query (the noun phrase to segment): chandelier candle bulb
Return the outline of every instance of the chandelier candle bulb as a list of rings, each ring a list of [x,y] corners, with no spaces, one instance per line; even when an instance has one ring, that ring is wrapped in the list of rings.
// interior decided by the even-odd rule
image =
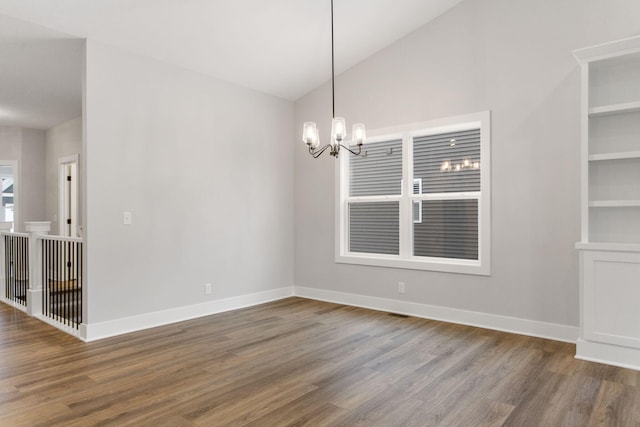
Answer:
[[[361,145],[365,142],[366,138],[365,128],[364,124],[360,123],[358,123],[353,125],[352,136],[353,134],[353,142],[358,145],[360,146]]]
[[[341,117],[334,117],[332,121],[332,129],[331,134],[333,139],[339,143],[346,137],[346,130],[345,132],[346,126],[345,119]]]
[[[319,144],[318,132],[315,122],[305,122],[303,125],[303,142],[312,148],[316,148]]]

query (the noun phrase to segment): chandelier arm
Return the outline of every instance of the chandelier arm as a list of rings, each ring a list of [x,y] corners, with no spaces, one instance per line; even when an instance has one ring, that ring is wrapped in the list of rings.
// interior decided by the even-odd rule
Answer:
[[[327,149],[331,147],[331,144],[328,144],[324,146],[319,150],[317,152],[316,150],[310,147],[309,148],[309,153],[314,157],[312,158],[317,158],[324,153]]]
[[[358,151],[356,152],[347,147],[347,146],[340,144],[340,146],[348,151],[354,155],[356,155],[357,156],[361,154],[362,145],[358,145]]]

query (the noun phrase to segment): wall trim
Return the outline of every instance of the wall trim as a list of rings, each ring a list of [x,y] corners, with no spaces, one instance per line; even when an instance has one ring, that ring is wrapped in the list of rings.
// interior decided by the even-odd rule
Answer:
[[[119,335],[151,328],[224,312],[261,304],[294,296],[294,288],[290,286],[249,294],[209,301],[204,303],[180,307],[111,320],[103,322],[84,324],[80,325],[79,338],[84,341],[89,342]]]
[[[3,296],[0,296],[0,302],[10,306],[27,314],[29,314],[27,309],[28,308],[10,299]]]
[[[295,295],[300,297],[382,311],[386,311],[428,319],[472,326],[536,337],[571,343],[575,344],[579,335],[579,328],[565,325],[537,321],[486,313],[409,302],[320,289],[295,286]]]
[[[299,286],[290,286],[196,304],[90,324],[82,323],[77,331],[64,331],[86,342],[96,341],[102,339],[233,310],[249,307],[294,296],[381,311],[391,312],[445,322],[472,326],[571,343],[579,342],[576,358],[634,369],[640,368],[631,361],[638,360],[638,352],[628,355],[630,349],[619,347],[621,356],[616,358],[611,355],[611,346],[582,341],[578,341],[579,328],[570,326],[499,315],[417,303]],[[37,316],[41,320],[54,326],[59,326],[42,316]],[[6,304],[18,306],[11,301],[1,298]],[[26,312],[23,307],[17,307]]]
[[[640,371],[640,349],[626,347],[589,341],[582,339],[578,339],[576,349],[576,358],[582,360],[610,365]]]

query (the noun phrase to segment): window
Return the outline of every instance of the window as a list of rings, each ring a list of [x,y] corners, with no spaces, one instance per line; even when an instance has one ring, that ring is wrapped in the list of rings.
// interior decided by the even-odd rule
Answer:
[[[431,122],[372,132],[360,156],[345,154],[340,158],[336,250],[336,261],[346,263],[488,275],[490,268],[490,112],[484,112]]]

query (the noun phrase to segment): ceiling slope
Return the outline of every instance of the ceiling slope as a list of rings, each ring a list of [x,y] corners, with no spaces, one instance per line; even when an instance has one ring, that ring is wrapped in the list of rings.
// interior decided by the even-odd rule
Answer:
[[[286,99],[295,100],[330,78],[330,1],[316,0],[30,0],[0,0],[0,13],[43,25],[79,37],[92,39]],[[381,49],[420,27],[454,6],[462,0],[335,0],[336,72],[340,73]]]

